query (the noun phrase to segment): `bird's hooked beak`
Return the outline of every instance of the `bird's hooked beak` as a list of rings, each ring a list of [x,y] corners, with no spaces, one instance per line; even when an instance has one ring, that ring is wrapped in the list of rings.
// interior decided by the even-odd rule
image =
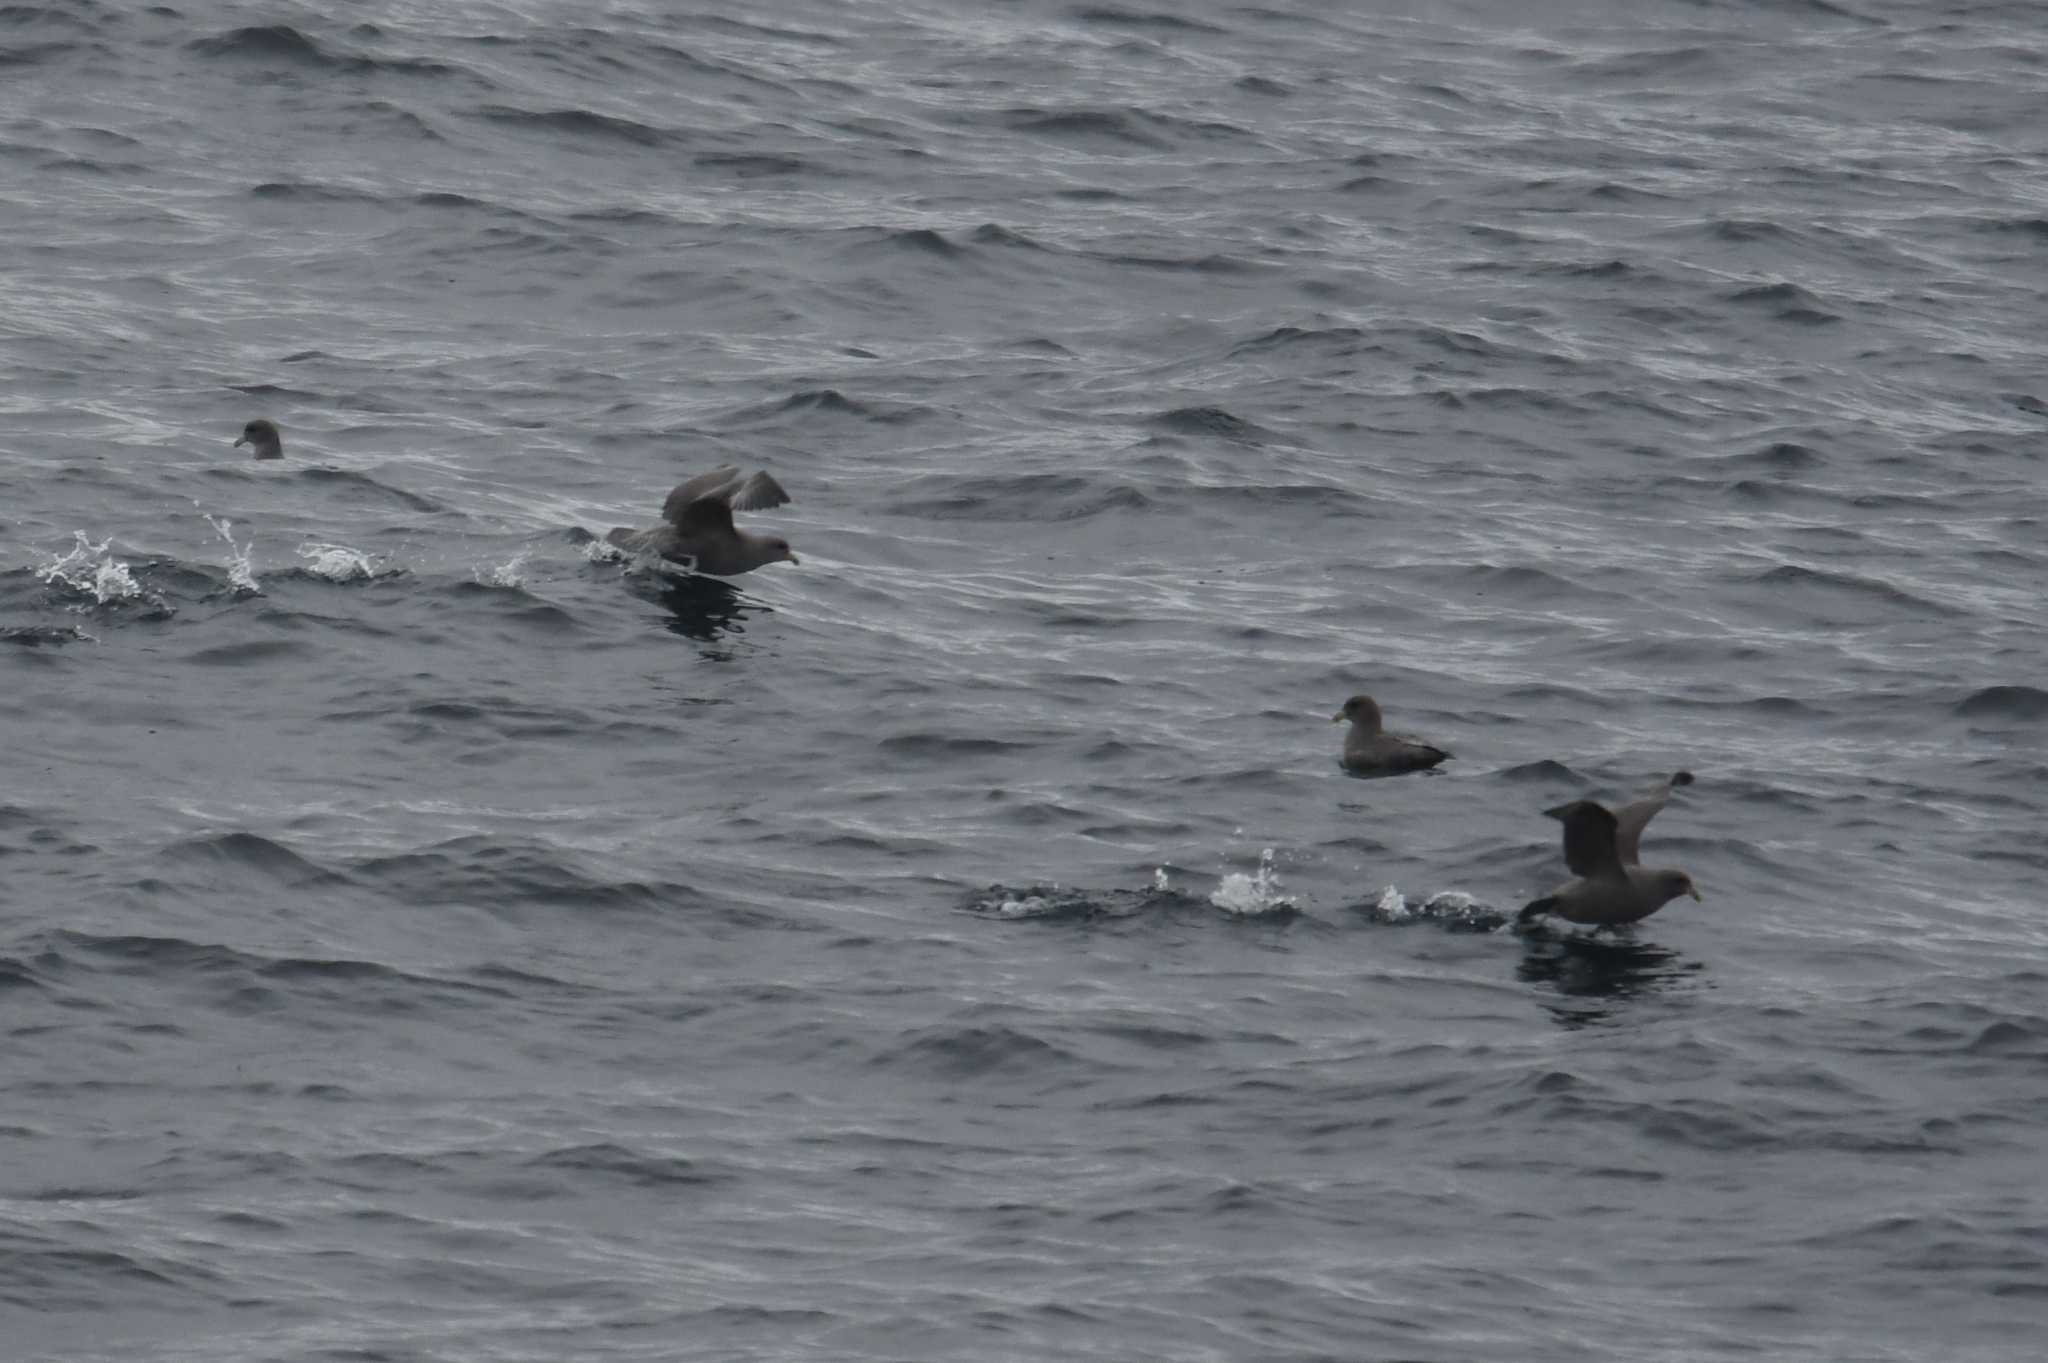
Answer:
[[[1697,887],[1689,885],[1687,892],[1696,902],[1703,902],[1703,897]]]
[[[1346,715],[1341,711],[1331,717],[1331,722],[1335,723],[1345,721]]]
[[[238,447],[250,443],[247,435],[244,434],[237,437],[237,439],[232,443],[231,448]]]
[[[794,565],[800,564],[800,558],[793,552],[786,552],[786,561]]]

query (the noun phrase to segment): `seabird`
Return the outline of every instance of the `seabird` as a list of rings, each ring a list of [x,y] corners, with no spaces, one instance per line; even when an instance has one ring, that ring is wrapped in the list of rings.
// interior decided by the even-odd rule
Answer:
[[[1563,823],[1563,849],[1569,869],[1581,878],[1525,906],[1518,915],[1518,925],[1526,926],[1547,912],[1584,926],[1615,927],[1638,922],[1681,894],[1702,899],[1688,874],[1679,869],[1645,869],[1638,863],[1637,850],[1642,831],[1664,803],[1673,787],[1692,783],[1690,773],[1679,772],[1658,789],[1614,813],[1593,800],[1577,800],[1543,811]]]
[[[1369,695],[1359,694],[1348,699],[1340,712],[1332,717],[1332,722],[1352,721],[1345,738],[1341,764],[1351,774],[1363,777],[1389,776],[1430,769],[1453,754],[1415,738],[1383,732],[1381,708]]]
[[[738,531],[733,520],[733,511],[767,509],[787,504],[791,499],[777,481],[764,470],[743,478],[740,467],[730,465],[692,478],[670,491],[661,512],[667,524],[647,529],[615,528],[606,536],[609,543],[626,551],[687,563],[699,573],[731,577],[777,561],[800,562],[784,538]]]
[[[247,423],[232,447],[239,447],[245,443],[252,447],[255,460],[279,459],[283,457],[280,430],[272,420],[257,417]]]

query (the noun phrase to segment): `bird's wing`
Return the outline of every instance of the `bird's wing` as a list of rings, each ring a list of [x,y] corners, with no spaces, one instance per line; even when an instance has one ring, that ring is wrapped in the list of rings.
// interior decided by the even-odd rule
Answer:
[[[792,499],[782,486],[766,471],[757,471],[726,499],[734,510],[748,511],[768,509],[788,504]]]
[[[1639,843],[1646,826],[1665,805],[1674,788],[1692,783],[1693,778],[1689,772],[1681,771],[1674,774],[1658,787],[1640,798],[1615,810],[1614,815],[1617,824],[1616,847],[1619,860],[1625,865],[1639,865]]]
[[[725,505],[742,486],[741,471],[737,466],[726,466],[694,477],[676,486],[666,498],[663,508],[663,518],[681,529],[686,511],[692,504],[709,499]],[[729,509],[726,517],[729,524]]]
[[[1617,851],[1616,837],[1617,821],[1615,815],[1596,802],[1582,799],[1546,810],[1547,815],[1563,822],[1563,846],[1566,862],[1571,871],[1582,877],[1621,874],[1621,864]]]
[[[682,531],[733,529],[732,512],[766,509],[786,504],[791,500],[785,489],[764,470],[743,479],[739,468],[731,465],[697,476],[677,486],[664,502],[663,517]]]

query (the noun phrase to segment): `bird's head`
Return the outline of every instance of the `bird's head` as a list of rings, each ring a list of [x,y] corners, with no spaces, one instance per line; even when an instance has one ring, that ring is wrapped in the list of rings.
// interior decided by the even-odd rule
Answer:
[[[1348,699],[1338,713],[1332,717],[1332,722],[1352,721],[1371,731],[1378,731],[1383,723],[1379,705],[1369,695],[1357,694]]]
[[[1703,902],[1703,897],[1688,874],[1678,869],[1668,869],[1657,872],[1655,883],[1663,903],[1687,894],[1697,902]]]
[[[245,444],[251,445],[256,459],[282,458],[281,437],[279,429],[273,421],[262,417],[248,421],[233,446],[238,447]]]

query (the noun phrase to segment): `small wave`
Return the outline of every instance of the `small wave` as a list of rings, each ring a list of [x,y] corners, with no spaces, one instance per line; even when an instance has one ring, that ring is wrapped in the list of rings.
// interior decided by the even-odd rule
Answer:
[[[764,38],[827,47],[839,47],[848,42],[846,38],[828,32],[798,29],[766,24],[719,15],[705,13],[696,15],[689,21],[693,27],[716,33],[731,34],[750,39]]]
[[[239,666],[271,659],[314,655],[315,651],[310,644],[294,640],[253,640],[201,649],[185,656],[185,661],[196,666]]]
[[[21,988],[44,989],[48,987],[25,962],[14,958],[0,956],[0,993]]]
[[[277,59],[312,66],[332,66],[334,59],[314,40],[288,25],[275,25],[242,27],[220,34],[192,40],[187,45],[187,49],[202,56]]]
[[[1742,244],[1763,243],[1778,245],[1794,245],[1804,241],[1804,235],[1769,221],[1741,219],[1721,219],[1711,221],[1707,227],[1708,235],[1717,240]]]
[[[819,169],[804,158],[790,154],[760,153],[704,153],[694,158],[693,164],[700,168],[727,172],[741,179],[754,179],[779,176],[819,174]]]
[[[1226,34],[1228,29],[1168,12],[1143,12],[1103,6],[1079,7],[1070,14],[1076,22],[1088,25],[1117,28],[1154,29],[1212,34]]]
[[[1974,692],[1953,706],[1953,713],[1963,717],[1977,718],[1988,717],[2029,721],[2048,719],[2048,691],[2016,683],[1989,686]]]
[[[1558,782],[1579,783],[1582,779],[1570,767],[1554,760],[1544,759],[1507,768],[1498,774],[1504,779],[1520,783],[1554,783]]]
[[[366,191],[339,186],[298,181],[266,181],[253,186],[246,192],[253,198],[286,202],[323,203],[383,203],[383,196]]]
[[[1136,111],[1079,109],[1055,110],[1032,107],[1021,107],[1001,111],[995,117],[1011,131],[1061,140],[1119,144],[1155,151],[1167,150],[1172,143],[1150,130]]]
[[[1962,1049],[1969,1054],[2011,1056],[2038,1062],[2048,1058],[2048,1020],[2032,1016],[2023,1016],[2019,1019],[2005,1018],[1992,1022],[1979,1031]]]
[[[269,383],[226,385],[230,390],[261,398],[313,401],[320,400],[320,395],[313,392]]]
[[[486,106],[478,112],[488,121],[519,130],[561,134],[580,139],[599,139],[641,146],[658,146],[670,140],[669,135],[658,128],[629,119],[578,109],[535,111],[502,106]]]
[[[1374,175],[1366,175],[1349,178],[1336,185],[1338,192],[1356,194],[1406,190],[1412,187],[1405,182],[1386,177]]]
[[[1220,407],[1199,406],[1168,410],[1146,418],[1146,423],[1156,428],[1180,434],[1217,437],[1245,444],[1286,443],[1278,434],[1240,418]]]
[[[503,205],[462,194],[445,191],[435,191],[415,194],[410,201],[417,206],[431,208],[448,208],[461,210],[482,209],[490,212],[522,217],[528,216]]]
[[[1955,607],[1913,594],[1887,582],[1850,573],[1824,571],[1793,564],[1782,564],[1756,576],[1753,580],[1761,585],[1827,588],[1849,594],[1877,599],[1889,604],[1950,616],[1959,614]]]
[[[498,905],[529,901],[565,909],[667,912],[712,905],[705,895],[684,884],[608,880],[584,873],[563,850],[539,842],[495,840],[481,835],[465,835],[416,851],[371,857],[356,864],[353,874],[406,899],[426,903],[484,902]]]
[[[93,5],[60,6],[56,4],[38,5],[15,4],[0,7],[0,20],[14,27],[25,27],[47,25],[64,28],[77,33],[90,33],[98,31],[99,25],[85,17],[81,11],[100,10],[103,6]]]
[[[335,874],[315,865],[287,847],[259,835],[243,830],[188,839],[170,844],[163,849],[162,855],[171,860],[199,859],[205,861],[223,861],[249,866],[296,880],[336,879]]]
[[[920,758],[946,759],[980,755],[997,755],[1030,750],[1033,745],[1027,742],[979,736],[966,736],[932,733],[911,733],[892,736],[881,740],[878,745],[881,750],[893,755]]]
[[[0,641],[26,647],[52,646],[75,642],[96,642],[93,636],[73,626],[32,625],[0,628]]]
[[[968,253],[965,248],[951,241],[938,231],[927,228],[885,230],[874,240],[874,244],[942,258],[958,258]]]
[[[1087,1064],[1079,1055],[1019,1029],[1000,1025],[933,1028],[880,1056],[873,1063],[890,1068],[904,1067],[949,1080],[985,1079],[1050,1069],[1070,1072]]]
[[[993,222],[988,222],[974,229],[970,237],[976,245],[991,245],[1037,251],[1046,251],[1050,249],[1022,233]]]
[[[1969,230],[1995,234],[2013,234],[2048,241],[2048,218],[2036,214],[2016,217],[1975,218],[1969,221]]]
[[[721,1181],[724,1175],[705,1171],[699,1164],[686,1158],[649,1156],[612,1143],[598,1143],[553,1150],[527,1161],[528,1168],[572,1171],[579,1174],[594,1175],[642,1188],[700,1185]]]
[[[1275,351],[1291,352],[1298,349],[1328,350],[1335,357],[1347,357],[1378,348],[1364,328],[1350,326],[1311,328],[1283,325],[1234,345],[1230,352],[1233,357]]]
[[[296,28],[282,24],[244,27],[187,42],[187,50],[204,57],[255,61],[354,73],[379,72],[433,77],[472,76],[470,72],[444,62],[419,58],[397,57],[376,58],[358,53],[336,52]],[[379,35],[367,28],[356,30],[360,35],[374,37]]]
[[[1785,282],[1735,290],[1722,296],[1728,302],[1769,308],[1779,320],[1808,325],[1832,324],[1841,320],[1839,315],[1828,310],[1817,296],[1800,286]]]
[[[1587,586],[1544,569],[1525,565],[1502,566],[1493,564],[1472,564],[1460,574],[1466,581],[1481,584],[1483,590],[1515,596],[1549,606],[1568,600],[1593,596],[1614,596],[1620,593]]]
[[[1235,917],[1287,917],[1298,913],[1296,899],[1282,893],[1280,877],[1274,867],[1274,848],[1262,848],[1258,866],[1253,873],[1230,872],[1226,874],[1209,898],[1212,905]]]
[[[308,482],[323,484],[340,484],[345,491],[369,493],[398,503],[410,509],[423,512],[441,512],[447,509],[432,499],[386,484],[367,474],[351,469],[311,466],[294,470],[295,476]]]
[[[1135,487],[1062,474],[1028,474],[1005,477],[937,477],[920,480],[905,490],[911,494],[898,500],[896,509],[904,514],[932,519],[957,519],[1002,521],[1063,521],[1083,519],[1108,511],[1140,509],[1151,505],[1150,500]],[[938,483],[945,495],[919,497],[914,495],[920,487]]]
[[[1215,253],[1194,257],[1150,256],[1122,253],[1085,252],[1092,258],[1114,265],[1166,271],[1232,275],[1249,273],[1257,267],[1253,263],[1231,255]]]
[[[900,405],[858,400],[848,397],[836,389],[826,388],[800,391],[778,401],[744,407],[721,417],[721,423],[729,426],[766,423],[779,418],[815,413],[855,417],[880,424],[900,424],[913,421],[927,414],[929,409],[909,404]]]
[[[1008,920],[1030,919],[1057,922],[1079,922],[1130,917],[1149,911],[1193,908],[1199,902],[1172,887],[1166,868],[1156,868],[1152,884],[1140,890],[1088,890],[1041,884],[1017,889],[998,884],[968,894],[958,906],[959,911],[977,916]]]
[[[1757,466],[1775,470],[1806,470],[1825,464],[1825,456],[1809,446],[1790,441],[1776,441],[1761,449],[1728,457],[1728,463]]]

